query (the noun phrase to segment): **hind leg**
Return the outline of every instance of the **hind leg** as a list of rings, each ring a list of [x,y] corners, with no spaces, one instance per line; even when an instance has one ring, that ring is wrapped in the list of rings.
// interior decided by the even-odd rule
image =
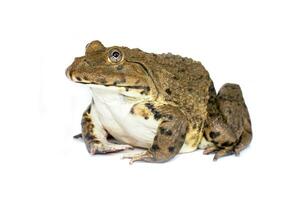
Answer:
[[[252,137],[251,124],[249,115],[248,110],[245,104],[240,87],[236,84],[225,84],[220,90],[216,98],[215,104],[217,104],[218,112],[208,118],[208,127],[205,131],[205,136],[209,142],[210,141],[216,145],[208,148],[204,151],[204,154],[215,152],[214,161],[221,157],[235,153],[237,155],[250,144]]]

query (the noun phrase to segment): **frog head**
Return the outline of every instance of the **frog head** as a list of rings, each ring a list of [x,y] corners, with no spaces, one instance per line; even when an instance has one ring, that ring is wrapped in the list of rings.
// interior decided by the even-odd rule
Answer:
[[[99,41],[93,41],[86,45],[85,55],[81,57],[76,57],[73,63],[66,69],[66,76],[72,81],[83,84],[87,84],[92,87],[103,86],[116,88],[128,93],[132,92],[139,93],[139,95],[154,95],[156,89],[149,69],[142,62],[143,52],[137,49],[131,49],[124,47],[115,46],[107,48]]]

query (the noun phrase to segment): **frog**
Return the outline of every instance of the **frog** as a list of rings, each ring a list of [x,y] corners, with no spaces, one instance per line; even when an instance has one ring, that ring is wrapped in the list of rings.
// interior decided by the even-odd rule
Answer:
[[[112,153],[137,148],[143,151],[125,155],[124,158],[129,159],[131,164],[137,161],[160,163],[166,162],[172,159],[178,154],[192,152],[202,148],[204,154],[214,154],[213,160],[217,160],[221,157],[234,154],[239,155],[241,151],[248,147],[252,139],[252,132],[250,116],[239,84],[225,83],[217,93],[208,72],[200,62],[189,58],[169,53],[158,54],[145,52],[137,48],[131,48],[120,46],[105,47],[98,39],[87,43],[84,56],[76,57],[71,65],[65,71],[67,78],[76,83],[88,86],[92,95],[92,99],[87,109],[83,113],[81,123],[82,129],[79,135],[73,137],[82,138],[89,153],[93,155]]]

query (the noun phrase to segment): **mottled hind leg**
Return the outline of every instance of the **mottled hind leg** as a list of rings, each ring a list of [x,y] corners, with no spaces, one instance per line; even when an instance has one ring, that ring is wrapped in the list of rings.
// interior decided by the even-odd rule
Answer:
[[[93,116],[95,111],[91,105],[90,105],[83,115],[81,124],[82,126],[82,132],[81,136],[83,139],[86,145],[87,149],[90,154],[101,154],[121,151],[127,149],[131,149],[132,147],[128,145],[124,145],[111,143],[107,141],[107,135],[108,135],[106,131],[102,126],[99,120],[94,117]]]
[[[205,135],[207,139],[215,144],[213,151],[206,149],[203,153],[209,153],[216,152],[214,159],[215,160],[223,156],[234,154],[238,155],[240,151],[246,148],[250,144],[252,137],[251,124],[249,115],[248,110],[245,104],[240,87],[236,84],[225,84],[220,90],[216,98],[215,104],[217,105],[216,110],[218,111],[213,113],[209,118],[209,125],[205,132]]]
[[[187,120],[181,111],[174,107],[169,105],[165,105],[156,107],[152,104],[148,104],[149,109],[156,115],[156,119],[160,119],[160,124],[157,130],[157,132],[152,145],[147,151],[140,153],[128,156],[128,155],[123,157],[131,159],[130,164],[136,161],[159,162],[165,162],[173,158],[177,154],[178,154],[184,142],[187,130],[188,124]]]

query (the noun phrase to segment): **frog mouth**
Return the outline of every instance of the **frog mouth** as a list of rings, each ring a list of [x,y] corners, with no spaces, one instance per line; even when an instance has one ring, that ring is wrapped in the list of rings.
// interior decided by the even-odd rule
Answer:
[[[76,80],[75,82],[80,84],[84,84],[89,86],[92,87],[102,87],[100,86],[108,87],[112,87],[125,88],[127,92],[129,89],[142,90],[149,92],[150,91],[150,87],[149,86],[139,85],[131,86],[133,85],[118,85],[116,82],[112,84],[102,84],[94,82],[85,82],[81,80],[81,81]]]
[[[114,89],[112,90],[118,89],[122,89],[122,91],[119,90],[119,93],[120,91],[124,95],[131,93],[131,92],[138,93],[141,95],[148,95],[150,91],[150,87],[149,86],[141,85],[126,85],[108,84],[100,84],[89,82],[75,82],[80,84],[84,84],[86,85],[92,89],[106,89],[104,88],[110,89]],[[125,92],[124,94],[123,92]]]
[[[149,86],[139,85],[134,86],[130,85],[124,85],[108,84],[104,84],[99,86],[111,87],[124,88],[126,88],[124,89],[128,92],[130,90],[140,90],[141,92],[141,94],[148,94],[150,92],[150,88]],[[100,85],[95,85],[91,84],[93,88],[94,85],[96,87]],[[87,82],[86,84],[88,84]]]

